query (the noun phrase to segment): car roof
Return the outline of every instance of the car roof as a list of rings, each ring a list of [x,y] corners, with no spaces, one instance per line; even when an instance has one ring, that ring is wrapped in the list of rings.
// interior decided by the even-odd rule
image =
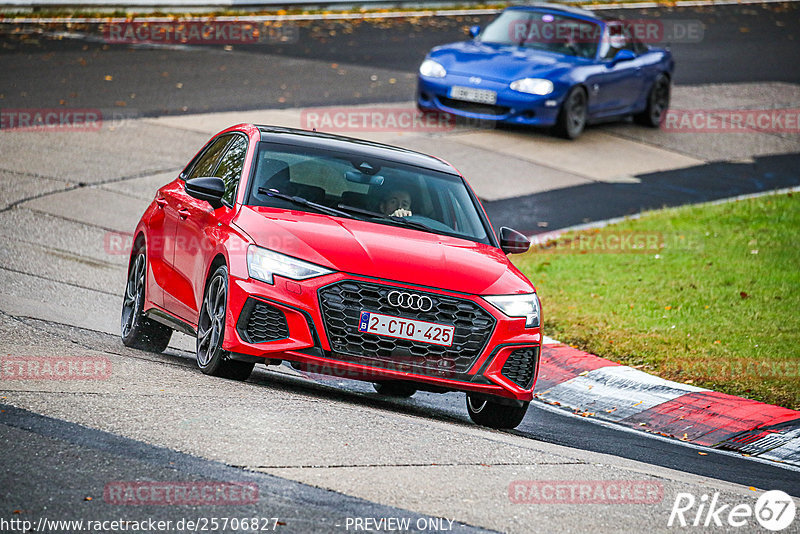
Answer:
[[[533,3],[533,4],[513,6],[508,7],[507,10],[545,11],[552,12],[562,12],[566,14],[576,16],[582,18],[600,22],[605,21],[604,17],[595,12],[577,7],[559,4],[543,3]]]
[[[455,175],[460,175],[452,166],[435,157],[403,148],[374,142],[366,140],[307,130],[267,125],[254,125],[261,132],[261,141],[337,151],[350,154],[387,160]]]

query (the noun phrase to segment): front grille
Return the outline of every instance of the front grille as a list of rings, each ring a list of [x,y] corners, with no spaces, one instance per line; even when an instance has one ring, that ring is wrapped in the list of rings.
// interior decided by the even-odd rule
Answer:
[[[529,389],[533,381],[539,351],[539,347],[527,347],[520,349],[514,350],[509,356],[501,371],[502,375],[515,383],[524,389]]]
[[[485,104],[471,102],[453,99],[446,97],[439,96],[438,98],[441,104],[449,108],[475,114],[498,116],[506,115],[510,112],[510,108],[508,107]]]
[[[287,321],[283,311],[267,303],[250,298],[245,304],[238,323],[237,329],[241,337],[249,343],[260,343],[288,338],[289,332]]]
[[[334,358],[388,368],[457,378],[454,374],[468,371],[485,348],[495,324],[494,317],[474,302],[449,296],[363,282],[343,281],[321,288],[319,294],[325,328]],[[455,326],[452,346],[448,347],[358,332],[360,311],[365,311]],[[390,306],[387,299],[388,292],[398,290],[430,297],[433,305],[429,312],[411,311]]]

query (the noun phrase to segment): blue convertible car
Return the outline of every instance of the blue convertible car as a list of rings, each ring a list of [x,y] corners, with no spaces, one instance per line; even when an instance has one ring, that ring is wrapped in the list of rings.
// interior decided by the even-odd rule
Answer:
[[[632,115],[637,122],[657,128],[668,107],[674,62],[670,51],[648,45],[638,34],[651,38],[659,32],[643,31],[622,21],[608,21],[584,9],[546,5],[508,7],[483,30],[476,26],[470,29],[472,40],[435,47],[426,57],[419,70],[417,105],[421,111],[440,111],[463,117],[516,124],[553,127],[558,135],[571,139],[580,135],[586,124]]]

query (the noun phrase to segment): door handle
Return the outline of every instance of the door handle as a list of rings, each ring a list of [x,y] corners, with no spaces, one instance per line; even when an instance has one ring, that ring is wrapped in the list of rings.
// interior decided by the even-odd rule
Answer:
[[[189,216],[190,214],[189,210],[184,208],[178,211],[179,215],[182,220],[186,220]]]
[[[155,201],[158,207],[162,209],[166,207],[168,203],[167,200],[161,197],[156,197]]]

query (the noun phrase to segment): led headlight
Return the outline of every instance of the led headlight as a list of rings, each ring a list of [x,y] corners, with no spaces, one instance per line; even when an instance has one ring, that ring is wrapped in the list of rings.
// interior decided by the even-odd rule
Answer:
[[[534,292],[530,294],[514,295],[484,296],[483,298],[506,315],[510,317],[525,317],[526,321],[525,326],[529,328],[539,327],[540,323],[540,308],[538,298]]]
[[[427,77],[438,78],[442,78],[446,76],[446,71],[442,65],[437,62],[430,59],[425,59],[421,65],[419,69],[420,74]]]
[[[520,92],[543,96],[552,93],[554,88],[553,84],[550,80],[535,78],[525,78],[513,81],[510,85],[510,89]]]
[[[274,284],[273,275],[278,275],[295,280],[303,280],[331,273],[332,271],[321,266],[256,246],[252,245],[248,248],[247,254],[248,272],[251,278]]]

